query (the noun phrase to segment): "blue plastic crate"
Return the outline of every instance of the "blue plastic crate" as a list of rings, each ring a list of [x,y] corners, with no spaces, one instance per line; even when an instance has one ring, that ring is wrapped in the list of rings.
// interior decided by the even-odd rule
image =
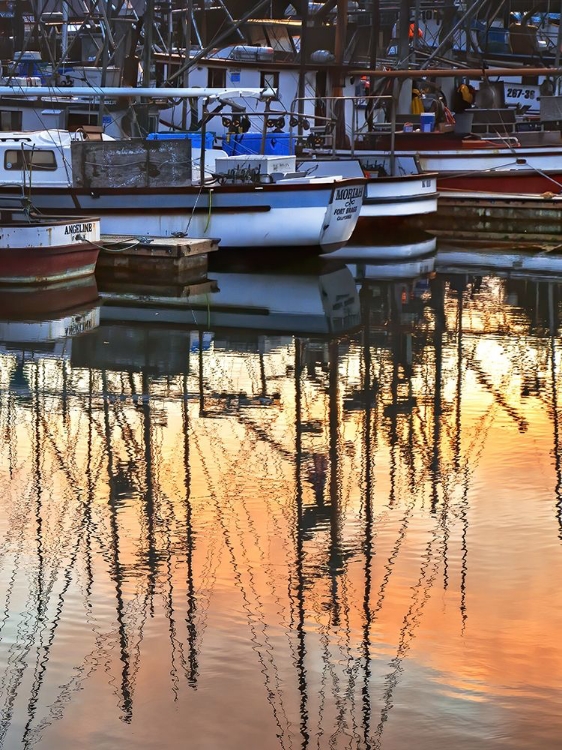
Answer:
[[[263,134],[250,132],[241,134],[227,134],[222,137],[222,148],[228,155],[241,156],[261,153]],[[264,155],[286,156],[291,154],[291,141],[289,133],[267,133],[266,135]]]
[[[171,131],[167,132],[150,133],[145,140],[190,140],[193,147],[197,148],[201,148],[202,141],[201,132],[186,132]],[[215,134],[212,132],[207,132],[205,135],[205,149],[211,149],[214,147]]]

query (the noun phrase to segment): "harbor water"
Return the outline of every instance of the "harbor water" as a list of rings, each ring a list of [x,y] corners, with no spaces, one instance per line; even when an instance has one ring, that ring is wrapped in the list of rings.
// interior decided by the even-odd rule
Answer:
[[[561,343],[562,265],[553,254],[439,245],[419,237],[392,250],[363,246],[322,259],[277,257],[259,265],[236,258],[212,258],[207,280],[187,296],[174,287],[158,291],[92,281],[40,292],[5,291],[0,302],[0,702],[0,748],[152,750],[156,748],[225,749],[544,750],[561,748],[562,633],[562,347]]]

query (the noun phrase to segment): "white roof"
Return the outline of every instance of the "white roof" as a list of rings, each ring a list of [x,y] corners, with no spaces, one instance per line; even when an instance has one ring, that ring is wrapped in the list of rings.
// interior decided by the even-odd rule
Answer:
[[[33,131],[22,131],[6,132],[0,133],[0,144],[14,142],[23,142],[42,147],[53,147],[70,146],[71,140],[70,134],[67,130],[49,129],[51,130]]]

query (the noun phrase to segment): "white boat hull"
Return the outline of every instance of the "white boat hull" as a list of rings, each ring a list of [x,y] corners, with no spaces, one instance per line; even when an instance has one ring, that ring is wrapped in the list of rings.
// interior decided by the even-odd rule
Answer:
[[[363,200],[365,179],[320,179],[260,187],[252,185],[198,188],[131,190],[110,188],[96,191],[51,189],[47,187],[36,187],[31,195],[34,207],[41,212],[52,214],[94,213],[100,216],[102,234],[130,234],[134,236],[186,236],[219,239],[221,248],[312,247],[327,251],[341,246],[349,240],[357,223]],[[7,195],[9,188],[0,188],[0,195]]]
[[[402,177],[382,177],[369,179],[366,190],[366,194],[361,211],[361,218],[372,218],[405,217],[437,212],[438,201],[437,182],[436,176],[432,174],[427,175],[410,175]]]
[[[413,216],[436,212],[438,203],[437,180],[435,174],[408,174],[392,176],[379,176],[368,171],[363,172],[357,157],[350,156],[346,159],[322,159],[299,162],[299,169],[318,176],[339,175],[343,177],[357,177],[364,174],[367,179],[366,192],[361,211],[360,218],[374,219]]]
[[[28,222],[20,221],[12,223],[0,224],[0,250],[34,248],[58,248],[67,247],[80,242],[100,242],[100,223],[98,219],[82,218],[80,220],[72,219],[64,222],[59,219],[53,221],[43,220],[37,222],[32,220]]]

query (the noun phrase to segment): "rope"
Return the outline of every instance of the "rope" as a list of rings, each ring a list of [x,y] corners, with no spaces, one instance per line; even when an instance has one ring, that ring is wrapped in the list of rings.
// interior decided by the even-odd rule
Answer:
[[[208,195],[208,206],[209,204],[207,220],[204,230],[204,234],[206,234],[209,228],[211,219],[212,201],[212,193],[213,193],[212,189],[210,189]]]
[[[186,236],[189,234],[189,230],[194,214],[196,208],[202,193],[204,186],[202,182],[200,185],[199,192],[198,194],[190,215],[186,228],[185,234]]]
[[[84,237],[83,239],[89,244],[97,248],[101,251],[105,251],[111,253],[118,253],[127,251],[139,246],[140,242],[137,238],[131,238],[128,240],[116,241],[112,242],[110,241],[106,244],[101,244],[88,239]],[[116,246],[120,244],[120,248]],[[116,247],[112,247],[113,244]]]
[[[493,172],[498,170],[502,170],[506,168],[518,164],[514,161],[499,166],[480,170],[468,170],[464,172],[456,172],[449,175],[439,176],[439,180],[441,181],[449,179],[455,179],[461,177],[488,173]]]

